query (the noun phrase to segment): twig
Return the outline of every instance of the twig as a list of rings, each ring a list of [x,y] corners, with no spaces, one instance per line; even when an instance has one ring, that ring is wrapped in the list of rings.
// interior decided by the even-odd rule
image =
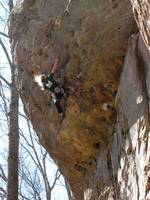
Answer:
[[[6,191],[1,187],[0,186],[0,191],[1,191],[4,193],[2,194],[6,196]]]
[[[0,77],[10,88],[11,85],[4,77],[0,75]]]
[[[8,38],[10,37],[6,34],[2,32],[0,32],[0,35],[4,36]]]
[[[60,178],[61,174],[59,170],[57,170],[55,174],[55,178],[53,183],[51,187],[51,191],[53,189],[58,179]]]
[[[3,4],[3,3],[0,2],[1,5],[7,13],[9,13],[7,9]]]
[[[0,16],[1,21],[6,25],[7,25],[6,21]]]
[[[2,47],[4,51],[10,66],[11,67],[12,67],[12,63],[7,50],[0,37],[0,44]]]

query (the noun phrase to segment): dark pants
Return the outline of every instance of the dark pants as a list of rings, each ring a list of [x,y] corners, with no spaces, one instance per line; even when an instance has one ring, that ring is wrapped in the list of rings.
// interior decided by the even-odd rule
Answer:
[[[59,114],[63,113],[63,110],[60,102],[61,102],[62,97],[63,99],[64,93],[60,92],[59,93],[55,93],[56,100],[55,105],[57,110]]]
[[[60,101],[58,101],[56,100],[55,104],[57,111],[59,114],[63,113],[63,110],[61,106]]]

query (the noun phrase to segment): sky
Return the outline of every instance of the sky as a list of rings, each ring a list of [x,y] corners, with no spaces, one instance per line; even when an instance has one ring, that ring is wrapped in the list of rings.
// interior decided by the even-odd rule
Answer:
[[[0,163],[2,163],[6,170],[7,173],[7,164],[6,166],[7,160],[8,138],[8,126],[6,117],[3,112],[3,108],[2,105],[3,103],[1,98],[0,101]],[[0,75],[2,75],[6,80],[10,82],[10,78],[11,79],[9,66],[5,55],[3,50],[0,46]],[[0,0],[0,32],[5,32],[7,35],[7,24],[4,22],[8,15],[7,8],[7,0]],[[63,184],[64,182],[63,177],[62,177],[60,182],[56,183],[58,184],[54,189],[52,195],[52,200],[66,200],[68,199],[66,190],[63,186],[59,186]],[[53,179],[57,168],[55,165],[48,162],[47,166],[47,172],[49,175],[50,179]],[[9,43],[7,39],[1,35],[0,36],[8,51],[10,51],[10,48]],[[27,130],[26,123],[22,118],[19,123],[20,123],[20,127],[24,128],[23,129],[23,130]],[[6,88],[5,90],[5,94],[8,99],[9,99],[10,95],[9,93],[9,89]],[[22,104],[20,104],[21,111],[24,115],[23,111],[23,108]],[[0,187],[2,184],[2,187],[4,183],[0,181]],[[28,135],[27,131],[25,131],[24,134]],[[6,101],[6,105],[9,106],[9,105]],[[44,199],[42,200],[47,200],[45,199]]]

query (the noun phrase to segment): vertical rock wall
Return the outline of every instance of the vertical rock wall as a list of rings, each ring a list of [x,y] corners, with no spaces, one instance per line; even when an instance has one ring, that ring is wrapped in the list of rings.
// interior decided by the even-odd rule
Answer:
[[[150,175],[150,143],[149,104],[149,86],[150,55],[147,48],[144,43],[141,37],[137,35],[133,35],[129,41],[127,54],[125,59],[124,68],[122,74],[117,96],[117,105],[118,109],[117,128],[114,138],[115,143],[112,150],[115,168],[116,184],[118,195],[118,200],[132,200],[130,199],[139,200],[148,200],[150,197],[149,179]],[[118,147],[115,154],[114,149],[116,145]],[[119,158],[116,163],[116,157]],[[118,165],[115,164],[118,162]]]

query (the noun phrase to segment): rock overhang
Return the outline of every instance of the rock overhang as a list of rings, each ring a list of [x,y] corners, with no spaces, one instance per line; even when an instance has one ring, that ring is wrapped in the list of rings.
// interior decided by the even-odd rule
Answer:
[[[12,13],[10,31],[12,39],[12,47],[15,63],[18,67],[18,74],[20,94],[23,100],[25,109],[42,143],[58,164],[66,177],[74,188],[77,184],[82,185],[82,177],[96,166],[96,157],[98,152],[107,146],[107,139],[111,136],[115,122],[116,116],[116,112],[114,106],[115,95],[118,88],[118,82],[123,63],[125,53],[129,36],[137,30],[133,17],[131,6],[129,1],[82,1],[32,1],[20,1]],[[60,64],[64,69],[65,87],[69,88],[69,96],[66,102],[62,102],[66,110],[66,117],[61,125],[59,117],[54,106],[48,106],[51,100],[49,92],[43,92],[34,81],[33,73],[49,73],[49,67],[54,60],[55,56],[59,56]],[[69,54],[70,59],[66,66],[64,66],[65,61]]]

